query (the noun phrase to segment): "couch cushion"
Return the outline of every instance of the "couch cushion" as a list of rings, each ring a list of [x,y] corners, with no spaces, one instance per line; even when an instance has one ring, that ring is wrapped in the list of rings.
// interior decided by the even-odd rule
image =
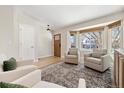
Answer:
[[[107,49],[102,49],[101,52],[102,55],[106,55],[107,53]]]
[[[103,55],[107,54],[107,49],[93,49],[93,52],[97,53],[101,53],[99,54]]]
[[[93,53],[91,53],[91,56],[96,58],[100,58],[102,56],[107,54],[107,49],[93,49]]]
[[[91,53],[91,56],[95,58],[99,58],[103,55],[101,53],[97,53],[93,52],[95,53]]]
[[[35,85],[36,84],[41,81],[41,70],[36,70],[32,71],[32,72],[27,74],[22,77],[21,77],[18,79],[12,82],[12,83],[19,84],[29,87],[31,87]]]
[[[18,60],[17,63],[17,67],[29,65],[34,65],[34,64],[33,60]]]
[[[72,55],[77,55],[77,49],[75,48],[70,48],[69,50],[69,54]]]
[[[101,59],[91,57],[87,57],[86,60],[86,61],[96,63],[94,64],[99,64],[100,66],[101,62]]]
[[[37,69],[37,66],[31,65],[27,66],[25,66],[19,67],[15,70],[3,72],[0,73],[0,81],[7,82],[11,82],[17,79],[18,79],[23,76]]]
[[[67,58],[73,59],[74,57],[74,59],[78,57],[75,55],[66,55]]]
[[[35,86],[34,84],[33,88],[65,88],[65,87],[52,83],[44,81],[42,81],[38,82]]]
[[[32,69],[32,68],[36,70],[37,68],[38,70],[38,67],[34,65],[28,65],[24,66],[21,66],[17,68],[17,70],[26,69]]]

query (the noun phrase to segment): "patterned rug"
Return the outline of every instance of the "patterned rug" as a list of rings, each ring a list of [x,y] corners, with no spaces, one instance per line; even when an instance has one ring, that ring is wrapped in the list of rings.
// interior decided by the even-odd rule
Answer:
[[[86,82],[86,87],[89,88],[111,88],[112,86],[111,73],[111,69],[109,69],[103,73],[101,73],[86,67],[84,67],[83,63],[79,63],[78,65],[67,64],[63,62],[59,62],[61,63],[54,64],[40,70],[42,70],[42,75],[41,79],[45,81],[51,82],[65,87],[70,88],[77,88],[78,86],[79,77],[80,78],[84,78]]]

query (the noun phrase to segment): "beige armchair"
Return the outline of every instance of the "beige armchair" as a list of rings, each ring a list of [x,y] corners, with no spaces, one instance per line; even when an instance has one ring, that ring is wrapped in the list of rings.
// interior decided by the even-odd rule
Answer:
[[[109,68],[112,60],[111,59],[110,55],[108,54],[107,53],[107,49],[102,49],[98,50],[100,49],[96,49],[92,51],[94,52],[89,54],[84,55],[84,65],[90,68],[94,69],[98,71],[103,72]]]
[[[67,63],[78,64],[78,61],[79,63],[80,57],[79,52],[77,48],[70,48],[68,52],[65,53],[65,62]]]

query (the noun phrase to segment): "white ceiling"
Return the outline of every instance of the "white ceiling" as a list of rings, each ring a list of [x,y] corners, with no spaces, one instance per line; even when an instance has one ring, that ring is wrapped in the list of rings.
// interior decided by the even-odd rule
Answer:
[[[47,24],[48,24],[52,25],[53,29],[57,29],[65,27],[70,25],[75,24],[86,21],[94,19],[100,17],[108,15],[114,13],[121,11],[124,9],[124,6],[114,5],[107,5],[109,6],[105,5],[35,5],[29,6],[29,5],[27,6],[19,6],[23,11],[33,16],[38,18],[39,19],[43,22]]]

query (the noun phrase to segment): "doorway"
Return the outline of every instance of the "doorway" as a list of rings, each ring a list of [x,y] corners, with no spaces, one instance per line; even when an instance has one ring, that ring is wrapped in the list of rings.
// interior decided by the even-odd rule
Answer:
[[[54,35],[54,56],[59,57],[61,57],[61,34],[58,34]]]
[[[20,58],[23,60],[31,60],[35,58],[35,44],[34,39],[35,41],[35,36],[34,27],[30,25],[25,24],[21,24],[20,26],[19,24],[19,30],[20,28],[19,35],[19,43],[20,41],[19,46],[20,44],[20,50],[19,48],[20,52],[19,50]]]

